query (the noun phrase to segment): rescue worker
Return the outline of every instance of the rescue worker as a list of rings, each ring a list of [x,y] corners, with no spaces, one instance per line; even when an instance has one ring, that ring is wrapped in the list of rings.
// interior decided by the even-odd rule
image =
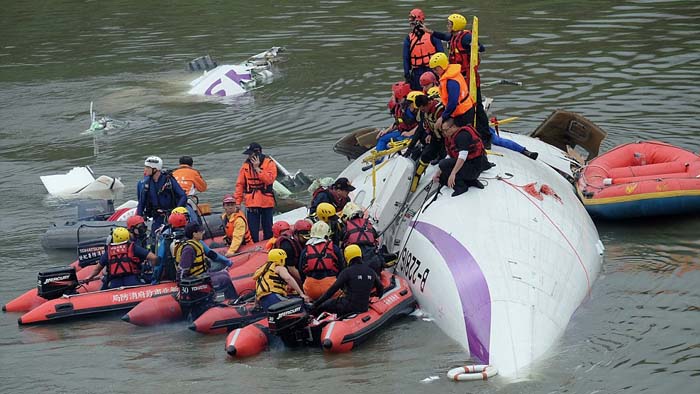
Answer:
[[[231,257],[235,255],[241,246],[253,243],[252,235],[249,229],[247,220],[244,214],[241,212],[232,195],[228,194],[224,196],[222,203],[224,210],[222,217],[222,224],[224,228],[224,241],[229,247],[225,255],[227,257]]]
[[[187,207],[179,206],[175,208],[171,211],[171,214],[175,213],[179,213],[184,215],[186,217],[187,223],[196,222],[196,220],[193,220],[196,215],[192,214],[189,208],[189,204],[188,203]]]
[[[340,177],[331,185],[327,188],[320,188],[315,191],[312,198],[312,201],[309,208],[311,214],[312,213],[316,212],[318,205],[322,203],[327,203],[332,204],[336,211],[342,211],[342,210],[346,203],[350,201],[349,192],[354,191],[355,188],[346,177]]]
[[[262,153],[262,147],[257,143],[251,143],[243,153],[248,156],[240,169],[235,189],[234,197],[238,208],[244,201],[246,208],[247,220],[253,242],[258,242],[260,229],[263,231],[263,239],[268,239],[272,237],[273,212],[275,204],[275,198],[273,190],[273,184],[277,176],[277,168],[274,161]]]
[[[277,238],[273,248],[277,249],[281,249],[285,251],[287,255],[286,263],[286,267],[289,272],[301,287],[303,283],[301,276],[297,267],[302,251],[310,237],[310,231],[312,227],[312,223],[304,218],[295,222],[292,229],[283,233]]]
[[[370,267],[363,263],[362,258],[362,251],[358,245],[350,245],[345,248],[344,253],[345,258],[348,262],[348,267],[339,274],[334,284],[319,299],[315,301],[311,309],[313,314],[317,314],[324,311],[337,314],[338,316],[356,313],[362,313],[368,310],[371,293],[373,288],[376,289],[376,295],[379,299],[383,294],[384,289],[379,276]],[[339,289],[343,289],[343,296],[334,299],[330,299]]]
[[[326,203],[322,203],[317,206],[316,210],[315,215],[318,220],[326,223],[329,227],[329,238],[338,245],[340,245],[341,238],[342,234],[342,224],[340,221],[335,208],[332,204]]]
[[[290,226],[288,222],[282,220],[274,223],[272,227],[273,237],[269,239],[265,246],[267,251],[271,250],[274,246],[278,238],[284,233],[290,230]]]
[[[442,184],[454,189],[452,196],[457,196],[467,191],[470,186],[474,186],[483,190],[484,185],[477,179],[481,172],[491,167],[487,160],[484,146],[475,129],[470,125],[460,127],[450,120],[445,124],[444,132],[446,149],[449,157],[440,161],[439,169],[433,179]]]
[[[428,90],[428,95],[418,95],[415,99],[416,106],[418,109],[418,128],[405,154],[406,157],[410,156],[414,158],[419,157],[410,190],[414,192],[417,188],[419,181],[429,164],[440,157],[445,157],[445,152],[444,143],[441,131],[435,127],[437,120],[441,117],[444,107],[440,100],[439,91],[438,87],[433,87]],[[423,147],[419,152],[415,147],[419,141]]]
[[[380,131],[377,135],[377,143],[375,149],[378,152],[387,150],[391,141],[397,142],[409,138],[413,135],[415,127],[417,126],[415,112],[410,109],[411,103],[407,101],[407,97],[410,92],[410,87],[405,84],[396,83],[392,89],[394,89],[394,94],[397,99],[397,103],[394,107],[393,111],[394,123],[390,126]],[[385,157],[381,157],[375,161],[375,165],[380,164]],[[369,169],[373,166],[370,164],[362,168],[363,172]]]
[[[238,298],[238,295],[233,285],[227,270],[223,270],[215,272],[210,271],[210,265],[207,259],[207,253],[201,241],[204,235],[204,230],[200,224],[196,223],[189,223],[185,228],[185,235],[186,241],[182,242],[178,242],[175,246],[174,254],[177,265],[177,275],[178,281],[184,278],[193,277],[208,273],[212,281],[212,284],[215,290],[223,292],[226,299],[231,300]],[[232,262],[227,259],[226,267],[232,267]]]
[[[131,235],[131,240],[135,242],[140,246],[147,249],[148,230],[143,217],[138,215],[135,215],[128,218],[126,224],[129,231]]]
[[[174,243],[179,242],[184,240],[184,230],[188,222],[186,215],[176,209],[168,216],[168,225],[160,233],[158,237],[156,247],[157,263],[154,267],[151,283],[156,284],[163,280],[176,280],[176,268],[173,250]]]
[[[409,12],[409,25],[411,30],[404,40],[403,47],[403,63],[405,80],[411,85],[412,90],[420,90],[420,85],[419,80],[422,74],[430,70],[429,63],[431,56],[439,52],[443,52],[444,49],[441,41],[425,30],[424,24],[425,20],[425,14],[421,9],[415,8]]]
[[[162,159],[156,156],[149,156],[144,163],[144,178],[138,182],[137,187],[138,204],[136,214],[145,218],[152,218],[151,231],[151,236],[154,240],[156,233],[164,223],[167,216],[173,208],[186,205],[187,196],[178,183],[169,172],[163,170],[163,163]]]
[[[327,239],[330,231],[329,226],[324,222],[321,221],[314,223],[310,231],[310,238],[306,243],[305,249],[301,253],[299,260],[299,270],[303,278],[303,291],[313,300],[319,298],[334,282],[338,274],[344,267],[341,252],[337,245],[332,241]]]
[[[393,117],[395,114],[397,107],[404,101],[407,94],[411,91],[410,84],[404,81],[400,81],[392,84],[392,96],[387,106],[389,111],[389,114]],[[388,129],[391,130],[391,128]]]
[[[305,294],[294,279],[289,273],[285,267],[285,262],[287,258],[286,252],[281,249],[273,249],[268,252],[268,261],[256,270],[252,278],[256,281],[255,293],[257,304],[266,311],[270,306],[287,299],[287,286],[289,286],[301,296],[305,302],[310,302],[310,298]]]
[[[462,14],[451,14],[447,19],[448,33],[432,32],[433,36],[443,41],[449,42],[449,47],[448,60],[450,64],[456,64],[460,65],[460,72],[469,84],[472,35],[470,31],[466,29],[467,25],[467,20]],[[480,59],[478,59],[474,74],[476,85],[476,129],[487,147],[491,144],[488,131],[489,123],[488,117],[483,106],[480,85],[480,76],[478,70]],[[479,42],[479,52],[484,52],[486,48]]]
[[[365,218],[363,209],[358,205],[354,203],[348,203],[344,209],[343,215],[345,220],[344,230],[341,245],[346,248],[350,245],[354,244],[359,246],[364,257],[363,261],[379,275],[383,267],[384,261],[378,250],[379,236],[369,220]]]
[[[435,125],[437,129],[441,129],[444,122],[452,118],[455,124],[461,127],[474,123],[475,103],[473,99],[469,96],[469,87],[466,81],[460,72],[460,65],[456,64],[449,64],[447,57],[444,53],[437,53],[431,59],[430,65],[440,77],[440,97],[444,107],[443,113]],[[490,146],[490,134],[487,129],[486,135],[478,134],[483,141],[488,141]]]
[[[438,86],[438,80],[434,72],[432,70],[429,72],[425,72],[421,77],[419,82],[421,87],[422,91],[427,94],[429,89],[433,88]]]
[[[179,160],[179,167],[173,171],[173,176],[188,195],[192,195],[206,191],[208,186],[206,182],[199,171],[193,168],[193,159],[189,156],[182,156]]]
[[[99,262],[89,276],[82,281],[84,283],[88,282],[102,271],[106,267],[106,274],[103,280],[102,290],[126,286],[134,286],[143,284],[140,277],[143,262],[147,260],[154,264],[156,263],[156,256],[151,252],[131,241],[131,235],[128,229],[123,227],[117,227],[112,232],[112,239],[105,252],[101,257]]]

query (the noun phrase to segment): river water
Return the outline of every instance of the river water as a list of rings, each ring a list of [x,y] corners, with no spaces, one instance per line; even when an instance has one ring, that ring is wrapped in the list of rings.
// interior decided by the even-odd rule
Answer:
[[[287,167],[314,176],[335,176],[348,162],[330,150],[336,139],[357,128],[390,124],[385,108],[391,84],[402,77],[401,47],[411,2],[382,3],[367,1],[275,2],[178,1],[166,3],[120,0],[106,2],[65,0],[48,2],[3,2],[0,17],[0,162],[2,167],[0,219],[0,300],[4,303],[35,284],[37,270],[71,261],[70,253],[42,250],[39,239],[51,221],[66,219],[66,202],[48,198],[38,176],[64,172],[75,166],[89,165],[99,174],[119,175],[128,187],[116,202],[132,199],[144,156],[158,154],[173,168],[180,155],[190,154],[212,186],[201,198],[214,202],[232,188],[244,147],[256,140]],[[529,378],[515,383],[499,377],[485,383],[457,384],[446,380],[444,372],[469,360],[431,323],[418,319],[403,319],[349,355],[329,356],[313,349],[298,351],[274,350],[240,363],[226,360],[223,337],[203,337],[186,330],[183,323],[146,330],[108,317],[51,326],[18,328],[15,314],[0,314],[0,392],[190,392],[199,391],[300,392],[652,392],[695,393],[700,381],[700,294],[700,218],[647,219],[621,224],[597,223],[606,250],[605,263],[588,300],[575,313],[565,333],[545,359],[535,365]],[[471,1],[462,9],[449,2],[420,3],[432,27],[443,30],[445,17],[455,11],[479,16],[482,41],[487,47],[481,67],[484,82],[505,78],[524,82],[522,87],[500,86],[483,89],[486,95],[495,97],[495,115],[522,118],[513,128],[523,133],[531,131],[556,107],[582,113],[609,132],[602,150],[630,141],[653,138],[700,151],[700,3],[691,1]],[[227,103],[185,95],[191,75],[184,71],[186,62],[207,52],[221,62],[237,62],[272,46],[286,46],[289,60],[276,67],[277,78],[269,85]],[[128,123],[128,127],[96,138],[79,134],[89,126],[88,105],[93,100],[98,111]],[[429,376],[441,377],[430,383],[420,383]]]

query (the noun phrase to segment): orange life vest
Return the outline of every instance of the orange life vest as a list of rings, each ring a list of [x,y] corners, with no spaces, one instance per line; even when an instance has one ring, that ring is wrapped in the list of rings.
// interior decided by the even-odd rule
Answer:
[[[440,79],[440,90],[441,100],[444,106],[447,107],[448,101],[448,91],[447,86],[448,80],[453,80],[459,83],[460,89],[458,101],[458,104],[451,116],[453,118],[463,114],[470,110],[476,104],[469,95],[469,88],[466,81],[461,73],[461,66],[457,64],[449,64]]]
[[[235,224],[236,220],[240,219],[244,221],[246,230],[242,241],[241,245],[249,244],[253,242],[251,234],[248,225],[246,216],[240,211],[233,214],[229,221],[229,216],[225,214],[222,217],[224,221],[224,227],[225,233],[224,240],[226,244],[230,244],[233,238],[233,233],[235,228]]]
[[[236,186],[236,191],[234,195],[237,203],[244,202],[247,208],[270,208],[275,206],[275,198],[273,190],[273,183],[277,175],[277,168],[275,163],[269,158],[261,155],[262,159],[260,166],[263,172],[270,172],[273,178],[267,181],[271,182],[267,185],[260,177],[260,176],[253,168],[252,164],[246,160],[240,169]]]
[[[428,67],[431,56],[438,52],[431,40],[431,33],[424,33],[419,39],[412,31],[409,35],[409,43],[410,45],[409,50],[410,62],[411,68],[422,67]]]

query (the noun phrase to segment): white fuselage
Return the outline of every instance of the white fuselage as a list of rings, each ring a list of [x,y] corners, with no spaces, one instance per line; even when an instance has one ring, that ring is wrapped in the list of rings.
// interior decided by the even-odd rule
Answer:
[[[466,350],[479,363],[496,365],[502,375],[517,377],[524,375],[524,368],[545,353],[562,334],[575,310],[587,296],[602,264],[603,247],[593,223],[568,182],[546,162],[564,172],[568,172],[568,162],[562,152],[538,140],[518,135],[512,138],[541,155],[537,160],[532,160],[522,154],[495,146],[487,158],[497,166],[482,173],[481,178],[486,185],[484,189],[470,188],[468,192],[453,198],[451,189],[444,186],[435,200],[433,195],[438,186],[430,181],[438,166],[429,167],[420,182],[418,192],[408,193],[415,162],[396,155],[375,172],[373,188],[372,171],[363,172],[361,157],[339,175],[348,177],[357,189],[351,195],[355,202],[368,209],[369,216],[374,218],[389,250],[399,253],[398,272],[408,279],[421,308],[432,316],[439,327]]]

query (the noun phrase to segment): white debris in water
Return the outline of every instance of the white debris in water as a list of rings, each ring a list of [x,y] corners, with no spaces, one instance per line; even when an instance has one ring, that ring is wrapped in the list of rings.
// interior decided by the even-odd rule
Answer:
[[[420,318],[424,321],[425,321],[431,322],[435,320],[428,314],[422,310],[418,308],[417,307],[410,315],[411,317]]]
[[[420,381],[422,383],[430,383],[435,380],[438,380],[439,378],[439,376],[430,376]]]

